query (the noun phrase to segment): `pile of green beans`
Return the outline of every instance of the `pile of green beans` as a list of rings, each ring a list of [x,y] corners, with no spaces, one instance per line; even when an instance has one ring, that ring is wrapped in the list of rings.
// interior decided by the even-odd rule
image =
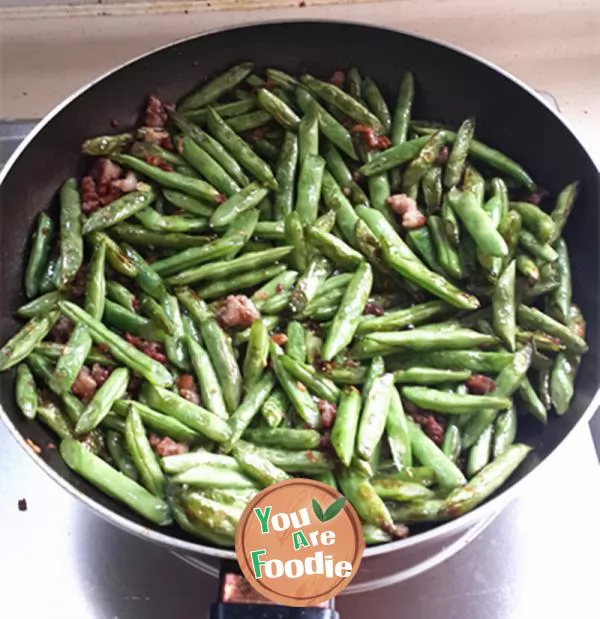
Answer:
[[[568,410],[581,357],[587,350],[584,318],[572,299],[569,253],[562,232],[579,190],[576,180],[538,207],[529,197],[542,194],[522,165],[476,139],[475,119],[467,118],[456,130],[413,119],[414,75],[401,75],[392,109],[375,83],[352,67],[342,88],[311,75],[293,76],[272,68],[262,78],[248,61],[225,71],[182,100],[165,125],[177,153],[143,141],[130,148],[136,132],[92,138],[83,144],[84,155],[108,157],[138,177],[137,188],[85,217],[77,179],[68,179],[59,190],[59,220],[40,212],[34,227],[23,283],[27,302],[15,311],[27,323],[0,349],[0,371],[15,369],[17,405],[28,420],[40,420],[57,436],[63,461],[78,474],[155,525],[176,523],[193,537],[224,547],[233,546],[236,524],[245,505],[260,489],[293,476],[311,477],[340,489],[359,513],[369,545],[406,535],[405,524],[444,521],[473,509],[503,485],[532,449],[517,441],[519,422],[547,424],[552,409],[559,416]],[[219,322],[219,310],[241,294],[257,311],[250,323],[232,329]],[[398,192],[415,201],[426,223],[408,230],[387,203]],[[110,373],[88,402],[78,397],[77,380],[94,364]],[[53,325],[66,318],[74,325],[67,343],[52,341]],[[178,453],[157,455],[152,434],[176,444]],[[184,380],[197,386],[199,405],[185,396]],[[162,158],[169,166],[156,167],[149,156]],[[77,281],[84,273],[86,284],[83,295]],[[377,136],[375,151],[364,134]]]

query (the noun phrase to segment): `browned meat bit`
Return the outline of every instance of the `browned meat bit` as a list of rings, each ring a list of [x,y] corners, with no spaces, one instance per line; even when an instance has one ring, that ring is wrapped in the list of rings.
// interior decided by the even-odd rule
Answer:
[[[25,498],[23,498],[18,500],[18,510],[21,511],[26,511],[28,507],[27,504],[27,502]]]
[[[167,150],[171,151],[175,151],[175,149],[174,145],[170,136],[167,136],[160,141],[160,146]]]
[[[217,319],[220,325],[225,328],[239,328],[244,329],[251,326],[255,320],[260,319],[260,313],[250,299],[243,295],[229,295],[217,310]]]
[[[335,404],[332,403],[325,400],[320,399],[317,404],[319,412],[321,416],[321,423],[323,428],[328,429],[332,427],[335,421],[337,409]]]
[[[443,146],[440,150],[440,151],[436,160],[436,164],[441,165],[445,165],[448,159],[449,154],[449,150],[447,146]]]
[[[381,529],[396,539],[402,539],[406,538],[409,534],[409,530],[407,526],[401,523],[387,524],[381,524]]]
[[[80,192],[82,204],[81,208],[84,214],[88,214],[94,211],[100,205],[99,198],[96,189],[96,184],[94,180],[91,176],[86,176],[82,178],[80,185]]]
[[[91,370],[91,374],[98,387],[102,386],[108,378],[113,368],[103,366],[98,363],[93,363]]]
[[[352,132],[361,134],[367,147],[371,150],[383,150],[388,148],[392,145],[390,139],[386,136],[378,136],[373,128],[363,125],[354,125],[350,128]]]
[[[360,367],[360,363],[357,360],[353,359],[347,357],[344,361],[343,366],[349,368],[356,368]]]
[[[71,289],[71,293],[75,298],[79,298],[83,296],[86,290],[88,265],[83,265],[78,271],[73,281]]]
[[[61,316],[54,325],[50,333],[49,338],[53,341],[60,343],[66,343],[70,336],[71,332],[73,328],[73,323],[69,319],[64,316]]]
[[[494,380],[484,375],[477,374],[470,377],[465,383],[470,393],[478,395],[484,395],[495,391],[496,387]]]
[[[164,457],[174,455],[178,455],[189,452],[189,448],[187,444],[174,441],[174,440],[168,437],[163,437],[158,443],[155,447],[156,454],[161,457]]]
[[[156,155],[147,155],[145,158],[146,162],[167,172],[173,172],[173,167],[163,159]]]
[[[426,217],[420,211],[415,200],[403,193],[390,196],[385,203],[390,206],[395,213],[401,216],[401,220],[402,226],[406,229],[416,229],[422,227],[426,224]]]
[[[321,435],[318,447],[319,452],[320,451],[332,453],[333,449],[331,442],[329,433],[325,433]],[[314,456],[313,456],[312,452],[307,452],[309,459],[314,460]]]
[[[138,373],[133,372],[130,377],[127,388],[127,394],[130,399],[137,399],[139,391],[142,385],[142,378]]]
[[[382,308],[374,302],[368,301],[364,308],[363,315],[383,316],[385,312],[383,308]]]
[[[316,369],[320,372],[324,373],[328,373],[338,365],[333,361],[326,361],[320,358],[315,361]]]
[[[276,344],[280,346],[284,346],[287,342],[288,339],[285,333],[276,333],[271,336],[271,340]]]
[[[144,142],[149,143],[161,145],[165,140],[170,139],[169,133],[165,129],[161,128],[147,127],[140,127],[137,132],[137,137]]]
[[[334,72],[329,79],[329,82],[333,84],[339,88],[343,88],[342,87],[345,81],[345,72],[340,70],[339,70],[334,71]]]
[[[215,200],[216,204],[220,204],[224,203],[227,199],[227,196],[224,194],[218,194],[215,198]]]
[[[144,124],[150,127],[163,127],[168,119],[168,114],[164,104],[162,102],[158,97],[151,95],[148,98],[147,106],[145,111]]]
[[[97,348],[102,352],[106,354],[107,353],[108,353],[110,349],[108,345],[104,342],[100,342],[102,343],[97,344]]]
[[[200,397],[193,377],[189,374],[183,374],[176,379],[176,383],[180,396],[196,405],[200,405]]]
[[[275,288],[276,293],[280,293],[283,292],[284,288],[282,284],[280,283],[281,284],[277,284],[276,289]]]
[[[84,365],[79,372],[77,377],[72,387],[73,394],[80,398],[83,402],[88,403],[93,397],[98,387],[97,383],[93,377],[88,367]]]
[[[98,187],[109,184],[120,177],[121,173],[121,168],[109,159],[105,157],[100,157],[95,160],[90,171],[90,174],[96,183]]]
[[[403,398],[404,407],[407,413],[423,430],[427,436],[439,446],[441,446],[443,442],[445,427],[445,419],[441,416],[436,415],[430,412],[425,412],[409,401]]]
[[[119,121],[116,119],[111,119],[110,122],[110,126],[115,129],[119,127]]]
[[[164,353],[164,350],[161,344],[157,342],[143,340],[143,339],[126,332],[124,335],[127,342],[139,349],[139,350],[153,359],[163,364],[167,362],[167,359]]]

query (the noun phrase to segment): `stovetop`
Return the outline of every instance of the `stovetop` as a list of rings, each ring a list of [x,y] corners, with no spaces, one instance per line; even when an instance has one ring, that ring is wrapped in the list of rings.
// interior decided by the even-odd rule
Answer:
[[[435,619],[531,619],[539,616],[548,619],[574,614],[580,619],[597,618],[597,571],[590,566],[590,558],[600,555],[600,469],[589,429],[582,425],[541,469],[518,500],[503,511],[470,545],[440,565],[399,585],[339,598],[336,606],[343,619],[384,619],[405,617]],[[4,427],[0,426],[0,598],[8,616],[54,619],[160,619],[167,617],[203,619],[216,594],[216,580],[182,561],[166,549],[127,534],[103,521],[52,482],[17,445]],[[0,166],[34,124],[34,120],[15,123],[0,122]],[[600,445],[600,415],[596,415],[591,430]],[[395,559],[392,554],[371,560],[386,561],[393,572]],[[18,502],[25,498],[28,510],[19,511]]]

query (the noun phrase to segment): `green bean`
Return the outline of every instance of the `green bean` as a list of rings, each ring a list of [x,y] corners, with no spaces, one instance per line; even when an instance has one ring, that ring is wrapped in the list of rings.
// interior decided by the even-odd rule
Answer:
[[[296,271],[286,270],[272,279],[260,288],[252,295],[251,299],[259,311],[272,298],[273,298],[280,293],[290,289],[299,275]]]
[[[456,463],[460,455],[462,446],[461,443],[461,434],[459,428],[455,421],[450,421],[447,425],[444,435],[444,439],[442,447],[443,452],[452,462]]]
[[[49,401],[47,402],[41,402],[37,404],[36,417],[39,420],[47,426],[61,439],[74,437],[73,436],[72,424],[62,411],[53,403]]]
[[[542,244],[549,242],[554,236],[556,231],[556,227],[552,218],[535,205],[527,202],[511,202],[509,207],[519,213],[523,223],[528,230],[534,234],[538,241]]]
[[[206,245],[212,238],[205,236],[176,233],[170,233],[151,231],[144,227],[130,224],[119,224],[111,228],[111,232],[119,241],[142,247],[153,246],[159,248],[182,250],[191,247]],[[113,268],[128,277],[135,277],[137,271],[115,242],[113,247],[107,246],[107,259]]]
[[[437,260],[441,266],[444,272],[454,279],[463,279],[465,275],[464,269],[459,252],[451,243],[446,233],[444,223],[440,217],[431,214],[427,219],[427,223],[437,251]],[[426,230],[426,228],[422,228],[413,232],[417,232],[421,230]],[[433,267],[433,264],[429,263]]]
[[[146,436],[145,430],[140,415],[131,407],[125,425],[125,439],[129,453],[137,470],[139,471],[141,481],[144,487],[150,492],[157,497],[164,498],[166,489],[166,480],[163,474],[156,456]]]
[[[441,513],[441,508],[444,502],[440,499],[427,499],[423,500],[417,500],[401,504],[395,504],[389,508],[391,514],[395,521],[409,524],[426,522],[429,523],[442,521],[446,519]]]
[[[226,121],[229,127],[236,133],[243,133],[247,131],[251,131],[258,128],[263,127],[271,121],[272,116],[269,112],[262,109],[255,110],[243,115],[227,118]]]
[[[109,300],[105,302],[105,308],[103,316],[103,321],[109,326],[120,331],[145,339],[164,343],[167,336],[165,332],[158,328],[149,320],[134,312],[128,310]],[[85,351],[81,351],[81,363],[86,355]],[[91,346],[91,341],[85,345],[89,349]],[[75,375],[78,371],[76,368]]]
[[[167,319],[174,327],[172,334],[168,334],[165,338],[164,344],[167,357],[175,366],[186,371],[190,369],[189,360],[184,340],[185,332],[178,300],[174,295],[166,294],[162,301],[162,309]]]
[[[233,454],[241,468],[245,473],[259,482],[264,487],[289,479],[289,475],[265,458],[249,449],[247,449],[242,445],[237,445],[233,447]]]
[[[176,334],[177,326],[161,305],[152,297],[142,292],[139,304],[142,312],[146,315],[157,328],[165,332],[166,335],[172,336]]]
[[[121,399],[125,394],[129,380],[129,371],[125,368],[116,368],[109,376],[102,386],[98,390],[79,418],[75,427],[75,433],[80,436],[88,433],[96,427],[97,427],[110,411],[115,401]]]
[[[303,364],[287,356],[283,356],[281,360],[284,367],[290,375],[298,381],[316,396],[321,399],[336,403],[339,397],[339,389],[332,382],[325,378],[319,377],[312,367]]]
[[[516,262],[513,260],[504,270],[494,288],[492,296],[493,320],[493,327],[495,332],[510,351],[515,351],[516,323],[515,290]]]
[[[295,92],[296,88],[299,83],[297,79],[281,70],[276,69],[268,68],[265,72],[269,80],[284,90],[288,92]]]
[[[37,389],[34,378],[28,366],[21,362],[17,367],[17,373],[15,391],[15,397],[18,407],[26,418],[30,419],[34,419],[36,415],[38,403],[38,396]]]
[[[275,428],[280,425],[284,418],[287,409],[290,403],[284,391],[280,387],[275,387],[267,399],[263,404],[261,408],[261,414],[264,419],[271,428]]]
[[[338,238],[333,234],[324,232],[314,227],[308,228],[308,239],[310,243],[324,255],[341,268],[355,268],[361,264],[364,260],[364,256],[349,246],[342,240]]]
[[[268,195],[268,189],[261,187],[259,183],[253,182],[218,206],[211,217],[210,221],[212,227],[218,228],[228,225],[237,215],[255,207]]]
[[[85,140],[82,145],[81,153],[93,156],[109,156],[122,150],[128,142],[130,142],[133,138],[133,133],[123,133],[117,135],[99,136]]]
[[[53,391],[57,393],[63,393],[70,390],[83,366],[92,346],[92,338],[89,331],[85,325],[77,324],[71,333],[67,344],[57,362],[50,382],[50,386]]]
[[[430,438],[410,419],[408,424],[412,450],[414,455],[422,465],[431,467],[434,471],[439,485],[443,488],[455,488],[463,485],[466,481],[464,476],[458,468]]]
[[[153,232],[174,232],[172,233],[187,232],[193,233],[205,231],[209,228],[207,220],[185,216],[173,215],[162,215],[153,209],[149,208],[144,208],[134,215],[144,227]]]
[[[25,289],[26,295],[30,300],[38,295],[42,276],[47,265],[51,246],[54,234],[54,222],[45,213],[40,213],[37,219],[36,229],[33,234],[31,248],[25,274]]]
[[[148,294],[159,301],[163,299],[167,293],[165,285],[162,279],[144,259],[134,248],[129,245],[123,244],[123,251],[130,261],[135,265],[137,272],[135,278],[141,289]]]
[[[482,433],[474,445],[469,450],[466,468],[467,477],[471,478],[486,466],[490,460],[492,439],[493,435],[493,426],[489,425]]]
[[[303,271],[307,268],[308,262],[308,254],[302,221],[298,212],[292,212],[285,216],[285,241],[294,248],[290,257],[290,261],[293,267],[299,271]]]
[[[44,339],[51,329],[57,319],[59,314],[55,309],[45,314],[39,316],[35,316],[10,339],[6,342],[0,351],[0,371],[3,371],[18,364],[29,355],[38,344]]]
[[[254,232],[256,237],[262,240],[268,240],[281,241],[285,239],[284,225],[283,221],[263,221],[258,221]]]
[[[57,308],[59,301],[66,297],[63,293],[57,291],[53,291],[42,295],[20,307],[16,310],[16,315],[21,318],[27,319],[44,314],[52,310]]]
[[[138,482],[139,474],[127,450],[127,445],[124,437],[120,432],[112,431],[107,431],[106,440],[107,449],[110,455],[120,472],[134,481]]]
[[[296,89],[296,96],[299,106],[306,115],[313,111],[317,115],[319,127],[327,139],[337,146],[339,149],[354,160],[358,159],[354,146],[351,135],[343,125],[339,122],[324,108],[315,99],[303,86]]]
[[[383,133],[387,134],[390,132],[392,121],[390,112],[383,96],[376,84],[368,76],[363,82],[362,86],[365,99],[370,109],[379,120],[381,124]]]
[[[534,236],[533,234],[526,230],[521,230],[518,239],[519,245],[522,247],[532,255],[542,261],[549,262],[554,262],[559,258],[557,253],[549,244],[540,244]]]
[[[39,291],[42,295],[56,289],[56,279],[58,272],[60,257],[61,256],[57,255],[51,257],[48,261],[40,279]]]
[[[394,464],[399,471],[412,464],[412,451],[407,418],[404,411],[399,393],[396,388],[392,388],[386,418],[385,429],[391,454]]]
[[[566,326],[561,324],[557,321],[535,308],[528,307],[524,305],[519,305],[517,309],[517,318],[520,325],[533,330],[538,329],[556,338],[565,346],[567,350],[575,354],[582,354],[586,352],[588,347],[584,339],[572,331]]]
[[[257,92],[257,102],[272,118],[287,130],[296,130],[300,122],[300,119],[293,109],[288,106],[284,101],[271,92],[264,88],[260,88]]]
[[[102,241],[95,246],[91,256],[86,286],[85,303],[85,310],[96,319],[101,319],[103,314],[106,291],[105,262],[106,260],[106,244]]]
[[[289,304],[292,311],[295,314],[302,312],[314,297],[321,284],[331,274],[332,268],[330,262],[325,258],[319,256],[312,259],[304,273],[299,277],[291,294]],[[266,312],[266,304],[262,309]]]
[[[186,162],[177,154],[155,143],[145,141],[139,141],[134,144],[130,150],[131,154],[146,162],[149,157],[155,156],[158,157],[175,168],[187,167]],[[143,127],[138,130],[138,138],[141,140],[146,140],[146,128]],[[195,171],[191,169],[191,175],[195,177],[197,176]]]
[[[304,386],[300,386],[293,378],[283,364],[283,352],[275,343],[271,341],[270,346],[271,359],[276,377],[298,414],[311,428],[317,428],[320,424],[320,417],[319,412],[315,403]]]
[[[429,137],[426,136],[397,144],[379,153],[374,154],[369,161],[362,166],[358,171],[362,176],[369,176],[382,173],[402,165],[407,162],[412,160],[419,155],[424,147],[429,142]],[[427,161],[429,158],[429,151],[426,151]],[[420,170],[415,170],[414,175],[415,177]]]
[[[465,485],[456,489],[445,499],[441,509],[442,513],[449,517],[457,517],[473,509],[489,496],[505,482],[532,450],[529,446],[522,444],[515,444],[510,446],[499,456],[486,466]]]
[[[171,480],[174,484],[190,486],[203,489],[207,488],[238,489],[251,489],[256,488],[255,482],[245,475],[241,470],[238,465],[236,469],[223,468],[206,465],[197,465],[173,476]]]
[[[196,467],[206,465],[210,467],[219,468],[236,471],[239,471],[239,467],[234,458],[228,455],[216,453],[212,453],[203,449],[199,449],[191,452],[162,457],[161,460],[161,465],[164,471],[169,474],[181,473]]]
[[[198,294],[202,299],[212,299],[220,297],[232,292],[250,289],[286,271],[286,265],[274,265],[272,266],[247,272],[225,281],[217,281],[197,290]]]
[[[373,487],[380,497],[387,500],[404,502],[409,501],[434,498],[435,494],[433,491],[417,483],[388,479],[390,480],[372,480]]]
[[[517,429],[517,414],[515,406],[511,406],[508,410],[500,413],[496,419],[493,434],[493,458],[496,459],[510,447],[515,441]]]
[[[191,214],[206,218],[208,218],[212,215],[214,208],[213,204],[208,204],[198,199],[181,192],[165,189],[163,189],[163,195],[172,205]]]
[[[402,241],[382,215],[373,209],[367,209],[360,206],[356,209],[359,216],[364,220],[381,242],[385,260],[393,268],[404,277],[411,280],[421,287],[446,301],[451,305],[465,309],[477,309],[479,302],[475,297],[455,287],[442,277],[426,268]]]
[[[327,207],[336,213],[336,222],[345,238],[352,246],[356,246],[356,234],[355,230],[358,221],[358,217],[354,209],[331,174],[326,170],[323,175],[322,194],[323,199]]]
[[[311,92],[348,116],[358,123],[371,127],[379,133],[382,129],[382,125],[378,118],[366,109],[362,104],[333,84],[327,83],[305,74],[299,79],[303,84],[308,87]]]
[[[442,196],[443,192],[442,181],[442,166],[433,164],[421,178],[421,188],[424,200],[428,213],[432,214],[438,212],[442,205]]]
[[[255,154],[245,141],[236,134],[218,114],[210,107],[207,114],[207,125],[210,131],[214,136],[230,153],[235,155],[241,166],[265,184],[273,189],[277,189],[277,183],[269,166]]]
[[[352,340],[370,293],[373,282],[372,268],[366,263],[362,263],[357,269],[345,292],[339,309],[334,318],[333,323],[323,347],[323,359],[327,361],[331,360],[349,344]]]
[[[369,460],[373,454],[376,444],[378,444],[385,429],[388,412],[388,407],[392,391],[393,376],[390,374],[385,374],[374,379],[372,388],[363,390],[366,394],[362,413],[357,433],[356,446],[356,451],[359,457],[365,460]]]
[[[517,256],[516,263],[516,267],[519,272],[526,277],[529,284],[533,286],[540,280],[540,271],[537,265],[533,259],[525,254],[521,254]]]
[[[345,162],[338,149],[330,141],[326,141],[323,148],[324,155],[327,169],[335,179],[342,189],[348,196],[353,204],[363,204],[368,205],[368,199],[363,190],[353,178],[352,174]]]
[[[402,180],[404,190],[416,185],[427,171],[435,162],[441,149],[445,145],[446,137],[444,131],[439,131],[431,136],[419,152],[418,156],[409,163],[404,172]]]
[[[357,334],[363,335],[375,332],[396,331],[412,325],[416,325],[420,323],[425,322],[432,318],[435,318],[448,312],[449,308],[447,304],[441,301],[430,301],[425,303],[412,306],[385,313],[383,316],[365,316],[361,318],[357,330]]]
[[[414,95],[414,78],[412,73],[408,71],[402,75],[398,92],[391,130],[391,139],[394,146],[402,143],[406,141],[410,121],[411,111]]]
[[[518,282],[517,297],[526,302],[531,303],[535,299],[541,296],[549,295],[560,286],[560,282],[558,274],[554,264],[550,263],[546,263],[541,265],[540,272],[541,278],[539,282],[532,286],[524,285],[524,282]]]
[[[176,419],[156,411],[150,407],[137,401],[121,399],[115,402],[112,408],[113,412],[123,418],[127,417],[130,409],[136,410],[145,425],[159,434],[186,443],[197,442],[202,438],[202,434],[185,425]]]
[[[378,474],[374,479],[375,483],[381,480],[389,480],[389,479],[414,482],[429,487],[433,486],[436,482],[435,472],[432,468],[424,466],[417,467],[414,466],[410,467],[406,467],[393,473],[383,474]]]
[[[286,332],[287,340],[285,350],[287,356],[299,363],[305,363],[306,359],[306,352],[305,329],[298,321],[293,320],[288,323]]]
[[[420,351],[463,349],[487,345],[493,345],[497,342],[495,337],[469,329],[457,328],[432,328],[425,326],[406,331],[396,332],[374,332],[365,336],[365,340],[372,341],[399,349],[404,349]]]
[[[354,452],[355,439],[358,427],[359,417],[361,406],[361,399],[360,394],[356,388],[349,386],[342,393],[337,411],[334,425],[331,432],[331,443],[338,457],[345,466],[349,466]]]
[[[470,142],[469,149],[469,156],[479,160],[491,167],[505,173],[513,178],[529,190],[534,192],[536,185],[527,172],[518,164],[504,154],[474,139]],[[435,132],[438,128],[429,128],[424,126],[417,122],[412,122],[411,127],[417,134],[430,134]],[[452,144],[456,139],[456,133],[451,131],[445,130],[447,142]]]
[[[137,513],[158,525],[165,525],[172,524],[168,505],[161,499],[152,495],[136,482],[114,469],[100,458],[90,452],[79,442],[69,438],[61,440],[60,453],[67,466],[104,492],[125,504]]]
[[[305,156],[300,158],[301,163],[297,189],[297,196],[295,209],[300,219],[303,224],[313,224],[317,218],[318,206],[321,193],[321,189],[325,164],[325,160],[317,154],[307,153]]]
[[[557,197],[555,207],[550,216],[555,224],[554,233],[549,240],[549,242],[554,242],[561,236],[563,229],[566,223],[578,194],[579,190],[579,182],[577,181],[566,186]]]
[[[261,376],[267,365],[269,352],[269,330],[265,323],[261,320],[256,320],[252,325],[250,329],[250,334],[242,371],[244,379],[244,385],[246,389],[250,388]]]
[[[507,397],[503,397],[494,395],[468,395],[449,393],[426,387],[418,386],[407,386],[402,389],[403,396],[421,408],[427,410],[449,414],[466,414],[486,408],[497,410],[507,409],[510,405],[510,401]]]
[[[292,212],[294,201],[294,184],[296,171],[298,163],[298,138],[294,133],[286,132],[277,162],[276,173],[276,178],[278,185],[275,195],[274,212],[275,218],[281,220],[287,215]]]
[[[138,302],[134,294],[126,287],[117,281],[113,280],[106,281],[106,294],[108,299],[116,303],[131,312],[135,312],[138,306]]]
[[[285,257],[291,253],[294,248],[290,246],[283,246],[261,251],[248,253],[236,259],[210,263],[185,270],[167,279],[167,283],[177,286],[194,283],[203,279],[222,279],[245,271],[257,269],[274,263]]]
[[[531,364],[532,350],[531,346],[526,346],[514,354],[512,362],[504,368],[496,378],[496,388],[494,392],[495,396],[500,399],[505,398],[509,398],[518,389],[524,378]],[[494,422],[497,416],[497,411],[492,408],[481,410],[468,419],[463,430],[463,448],[469,448],[475,443],[483,431]]]
[[[568,324],[569,315],[572,295],[571,271],[567,246],[563,238],[556,240],[555,246],[558,256],[556,263],[556,268],[559,284],[557,288],[551,292],[549,297],[550,313],[563,323]]]
[[[235,527],[241,516],[242,506],[236,505],[228,505],[209,499],[205,493],[187,492],[182,499],[183,508],[179,508],[174,502],[173,507],[174,515],[179,525],[193,535],[201,538],[219,546],[233,546],[235,538]]]
[[[305,450],[297,451],[255,446],[240,440],[237,445],[242,444],[248,449],[251,449],[258,454],[288,473],[300,473],[304,475],[309,475],[322,473],[332,469],[334,465],[330,457],[322,452],[314,450]]]
[[[192,291],[188,289],[180,289],[176,293],[179,300],[188,311],[193,319],[200,327],[205,346],[213,365],[223,392],[223,396],[229,413],[233,413],[237,408],[240,402],[242,393],[242,377],[232,349],[231,339],[221,328],[212,315],[203,301]]]
[[[107,345],[109,351],[114,357],[132,370],[140,374],[150,382],[157,385],[171,386],[173,379],[171,374],[164,366],[146,355],[107,328],[101,323],[88,314],[82,309],[72,303],[65,301],[59,303],[59,307],[66,316],[77,323],[85,325],[88,329],[94,341]]]
[[[257,139],[253,139],[252,144],[254,149],[265,158],[265,160],[273,163],[277,162],[279,154],[279,150],[277,146],[270,141],[263,137]]]
[[[72,177],[64,183],[60,191],[60,255],[57,269],[56,282],[59,289],[64,290],[74,278],[83,262],[83,245],[81,221],[81,201],[76,180]]]
[[[352,67],[347,71],[346,76],[346,89],[350,94],[354,98],[362,103],[363,98],[362,94],[363,90],[363,81],[359,72],[356,67]]]
[[[449,189],[455,186],[460,182],[471,143],[475,130],[475,122],[474,118],[467,118],[461,125],[458,130],[448,157],[444,174],[443,182],[445,187]]]
[[[394,382],[401,384],[429,385],[467,381],[471,374],[470,370],[450,370],[415,366],[410,368],[397,370],[394,373]]]
[[[232,102],[214,106],[216,111],[224,118],[234,117],[251,111],[256,108],[256,102],[252,99]],[[201,109],[189,110],[190,111],[184,110],[181,115],[184,119],[201,125],[206,121],[207,108],[199,108]]]
[[[556,358],[553,365],[550,377],[550,393],[552,402],[558,415],[563,415],[568,409],[574,393],[574,383],[577,367],[576,363],[570,357],[563,353],[559,353]]]
[[[234,66],[206,83],[200,89],[189,95],[179,104],[178,108],[182,111],[189,110],[193,110],[207,106],[233,90],[248,77],[252,71],[254,66],[252,62],[244,62]]]
[[[285,449],[316,449],[319,445],[321,438],[319,432],[315,430],[303,429],[279,428],[259,428],[255,429],[248,429],[244,434],[244,438],[254,444],[259,445],[277,447],[281,447]]]

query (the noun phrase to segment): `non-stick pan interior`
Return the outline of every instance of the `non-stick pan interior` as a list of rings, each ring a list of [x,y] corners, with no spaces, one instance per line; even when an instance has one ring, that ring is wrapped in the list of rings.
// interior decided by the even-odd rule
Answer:
[[[327,79],[335,69],[344,69],[354,65],[381,85],[390,104],[394,101],[400,74],[410,68],[417,78],[415,117],[457,124],[468,115],[477,117],[477,137],[520,161],[538,182],[554,194],[568,182],[581,178],[582,190],[566,231],[572,259],[574,297],[588,320],[589,353],[585,356],[577,381],[576,395],[568,415],[555,419],[545,428],[526,417],[521,417],[521,438],[536,447],[533,455],[509,482],[518,482],[554,450],[582,416],[597,391],[599,371],[598,318],[600,311],[597,291],[599,260],[599,172],[572,133],[551,110],[515,81],[482,62],[445,46],[398,32],[360,25],[322,22],[289,22],[242,27],[188,40],[150,54],[106,76],[64,106],[37,134],[12,166],[0,188],[0,340],[5,341],[19,325],[11,316],[24,299],[22,292],[23,263],[34,216],[54,202],[58,186],[69,176],[82,173],[86,165],[79,153],[81,142],[92,135],[112,132],[110,121],[117,120],[121,131],[135,122],[147,95],[153,92],[166,101],[175,101],[213,73],[241,60],[254,59],[259,69],[273,66],[295,73],[306,71]],[[26,421],[19,413],[13,399],[13,374],[0,374],[1,403],[10,420],[22,434],[42,446],[57,440],[39,423]],[[128,511],[71,473],[62,463],[55,450],[44,450],[42,457],[57,473],[98,503],[128,519],[146,525]],[[176,529],[163,531],[181,539],[190,539]]]

